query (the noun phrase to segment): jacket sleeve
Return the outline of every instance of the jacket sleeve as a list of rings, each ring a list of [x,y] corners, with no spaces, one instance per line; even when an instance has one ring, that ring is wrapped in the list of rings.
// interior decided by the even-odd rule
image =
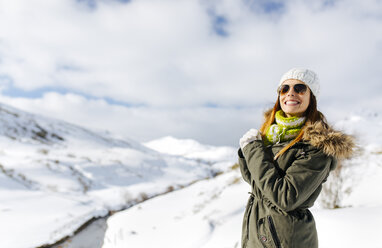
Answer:
[[[240,168],[241,173],[244,180],[249,184],[251,184],[251,174],[247,166],[247,164],[243,154],[241,148],[239,148],[238,153],[238,160]]]
[[[323,182],[329,174],[332,158],[325,154],[319,149],[315,148],[308,150],[305,155],[298,158],[294,161],[290,167],[286,170],[285,175],[281,176],[274,165],[272,155],[264,151],[264,147],[261,141],[256,141],[249,144],[243,149],[243,153],[248,166],[247,167],[255,184],[266,198],[279,208],[287,212],[297,208],[308,199]]]

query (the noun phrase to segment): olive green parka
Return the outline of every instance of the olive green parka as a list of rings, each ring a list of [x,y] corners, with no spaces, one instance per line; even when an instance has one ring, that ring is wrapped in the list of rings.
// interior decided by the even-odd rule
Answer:
[[[245,146],[243,150],[239,149],[239,163],[243,179],[252,186],[252,190],[246,208],[242,228],[242,248],[259,248],[263,247],[288,248],[318,248],[318,238],[314,219],[308,208],[312,207],[322,189],[322,185],[326,180],[331,170],[335,169],[338,159],[351,157],[354,145],[352,137],[326,127],[320,122],[305,127],[302,141],[295,144],[276,160],[274,160],[274,155],[290,142],[285,142],[265,147],[260,139]]]

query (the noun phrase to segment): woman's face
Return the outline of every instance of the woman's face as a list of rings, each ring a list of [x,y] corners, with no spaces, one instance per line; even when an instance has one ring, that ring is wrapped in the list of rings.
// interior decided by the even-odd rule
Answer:
[[[288,79],[281,84],[284,85],[289,85],[289,90],[286,92],[279,92],[280,98],[280,102],[281,108],[287,117],[298,116],[300,117],[304,114],[308,107],[310,102],[310,90],[308,86],[306,86],[306,91],[300,92],[296,92],[294,88],[295,84],[304,84],[304,83],[298,80],[294,79]]]

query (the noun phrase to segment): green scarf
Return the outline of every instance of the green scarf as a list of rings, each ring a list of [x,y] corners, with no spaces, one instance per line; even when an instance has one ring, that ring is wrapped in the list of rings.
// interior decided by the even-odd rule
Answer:
[[[301,129],[305,122],[306,118],[304,117],[285,117],[283,110],[278,110],[275,115],[275,120],[276,124],[272,124],[266,132],[264,139],[264,144],[267,145],[275,144],[286,141],[294,139],[300,133]]]

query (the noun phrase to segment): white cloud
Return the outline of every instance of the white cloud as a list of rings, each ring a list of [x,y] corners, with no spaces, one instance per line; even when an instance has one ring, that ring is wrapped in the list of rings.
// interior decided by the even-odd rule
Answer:
[[[262,7],[267,1],[211,0],[207,1],[171,0],[133,0],[125,4],[115,1],[97,1],[97,9],[90,9],[76,1],[45,0],[31,1],[14,0],[10,1],[0,0],[0,75],[8,76],[13,79],[13,84],[1,83],[0,88],[15,87],[25,90],[34,90],[46,87],[58,87],[100,98],[108,97],[117,101],[139,104],[147,107],[133,108],[113,106],[99,100],[84,100],[75,115],[62,104],[74,104],[77,96],[48,93],[41,99],[13,99],[16,105],[47,111],[49,105],[52,109],[52,115],[78,123],[84,123],[87,118],[93,122],[111,122],[103,124],[109,129],[114,120],[117,131],[122,130],[117,120],[119,115],[130,116],[134,121],[125,124],[131,129],[146,130],[134,133],[140,140],[168,133],[178,134],[183,137],[204,136],[209,117],[224,122],[226,126],[213,130],[219,137],[225,134],[227,126],[234,125],[238,128],[248,126],[248,121],[240,122],[242,111],[232,106],[243,106],[249,108],[271,101],[276,97],[275,88],[281,75],[291,67],[300,66],[308,67],[318,72],[322,83],[322,94],[320,103],[324,110],[336,105],[340,109],[350,109],[356,105],[355,100],[377,99],[381,95],[380,72],[382,53],[382,4],[379,0],[351,1],[305,1],[301,0],[273,1],[282,7],[273,12]],[[222,27],[229,36],[221,38],[213,29],[213,15],[223,17],[226,22]],[[207,103],[217,104],[225,107],[221,109],[204,108]],[[207,135],[211,143],[215,143],[211,134]],[[230,120],[224,117],[225,113],[234,117]],[[157,130],[153,124],[162,123]],[[231,142],[232,138],[227,138],[223,143]],[[179,123],[180,119],[188,124]]]
[[[59,94],[54,92],[45,93],[41,98],[34,99],[9,97],[0,95],[0,102],[37,114],[64,120],[69,120],[73,123],[96,130],[109,131],[121,138],[126,137],[134,139],[143,142],[169,135],[180,138],[192,138],[208,144],[223,145],[237,145],[237,140],[245,130],[246,126],[250,126],[259,125],[261,120],[261,114],[263,110],[261,107],[240,109],[230,108],[210,108],[206,107],[192,108],[184,108],[180,110],[176,108],[163,108],[129,107],[110,104],[103,100],[99,99],[88,99],[82,96],[70,93],[66,94]]]

